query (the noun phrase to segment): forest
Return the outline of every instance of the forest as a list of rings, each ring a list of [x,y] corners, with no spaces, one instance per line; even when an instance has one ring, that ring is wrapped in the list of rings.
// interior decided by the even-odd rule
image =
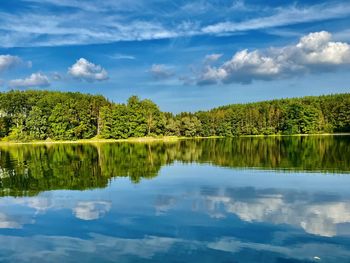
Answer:
[[[203,137],[216,136],[231,137],[243,135],[306,134],[335,133],[343,133],[350,132],[350,93],[308,97],[284,99],[242,104],[235,104],[219,107],[208,111],[184,112],[177,114],[162,112],[155,103],[147,99],[142,100],[136,96],[131,96],[125,104],[114,103],[100,95],[93,95],[74,92],[66,92],[31,90],[22,91],[13,90],[8,92],[0,93],[0,139],[7,141],[62,140],[72,140],[96,138],[111,139],[123,139],[133,137],[156,136],[170,136]]]

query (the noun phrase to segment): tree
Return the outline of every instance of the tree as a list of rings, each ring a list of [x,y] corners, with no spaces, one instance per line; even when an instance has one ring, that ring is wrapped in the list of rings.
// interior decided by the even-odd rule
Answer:
[[[70,123],[70,119],[68,114],[69,112],[69,108],[66,104],[58,103],[54,108],[49,118],[51,134],[54,139],[64,140],[68,140],[73,138],[70,128],[71,124]]]
[[[166,121],[165,131],[165,135],[176,136],[180,136],[181,134],[181,124],[179,120],[175,120],[174,118],[168,118]]]
[[[26,128],[28,131],[30,137],[34,139],[41,140],[45,139],[47,137],[48,125],[48,120],[47,116],[43,114],[42,110],[38,107],[34,106],[29,113],[27,118],[26,121]]]
[[[112,107],[110,106],[105,106],[100,109],[99,119],[100,117],[100,136],[107,139],[112,138],[112,130],[111,132],[112,126]]]
[[[133,96],[128,99],[127,108],[128,106],[128,132],[127,137],[141,137],[146,135],[147,133],[147,126],[146,122],[145,117],[142,111],[142,106],[140,100],[137,96]]]
[[[162,133],[164,129],[165,124],[162,112],[161,112],[156,104],[149,100],[145,100],[141,101],[142,112],[143,112],[146,123],[147,129],[147,134],[149,137],[152,133],[158,135]]]
[[[185,116],[181,118],[181,135],[188,137],[191,137],[198,136],[200,132],[201,128],[201,124],[198,118],[194,116]]]

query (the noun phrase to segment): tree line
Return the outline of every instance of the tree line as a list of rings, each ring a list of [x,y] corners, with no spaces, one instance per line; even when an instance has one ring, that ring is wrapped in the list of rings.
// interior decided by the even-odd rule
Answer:
[[[11,91],[0,94],[0,137],[6,140],[45,140],[49,139],[60,140],[68,140],[87,139],[95,137],[110,139],[150,136],[184,136],[188,137],[203,136],[222,136],[229,137],[245,135],[300,134],[350,132],[350,93],[342,94],[275,100],[253,103],[228,105],[207,111],[199,111],[194,113],[184,112],[177,114],[162,112],[156,104],[148,99],[142,100],[135,96],[130,97],[125,104],[120,104],[111,102],[101,95],[82,94],[77,92],[29,91]]]

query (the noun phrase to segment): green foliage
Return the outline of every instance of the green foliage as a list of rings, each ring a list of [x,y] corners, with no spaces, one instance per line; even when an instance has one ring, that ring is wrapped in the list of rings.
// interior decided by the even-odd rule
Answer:
[[[70,128],[71,124],[70,123],[70,118],[69,114],[71,113],[68,106],[66,104],[58,103],[53,109],[51,114],[49,118],[51,131],[51,134],[54,139],[71,139],[71,132],[72,132]]]
[[[145,100],[141,101],[141,107],[144,117],[147,129],[147,135],[149,136],[152,134],[158,135],[163,134],[165,125],[164,115],[163,114],[159,109],[157,105],[150,100]]]
[[[175,120],[174,118],[167,118],[166,121],[165,131],[165,135],[170,136],[180,136],[181,134],[180,128],[181,124],[179,120]]]
[[[0,93],[0,136],[8,140],[26,141],[31,140],[42,140],[50,138],[57,139],[71,140],[92,138],[98,134],[99,123],[100,108],[110,104],[104,97],[100,96],[87,95],[79,93],[65,92],[55,92],[27,90],[29,91],[12,91],[5,93]]]
[[[277,100],[253,103],[230,105],[210,110],[193,113],[184,112],[177,115],[161,112],[159,108],[155,103],[148,99],[142,100],[136,96],[130,97],[126,104],[117,104],[108,102],[104,97],[79,93],[39,91],[31,90],[27,91],[12,91],[0,94],[0,137],[9,140],[23,141],[52,139],[61,140],[68,140],[87,139],[96,137],[116,139],[134,137],[171,135],[191,137],[200,136],[219,136],[230,137],[242,135],[304,134],[343,132],[350,132],[350,94],[344,94]]]
[[[26,130],[27,128],[29,134],[33,139],[40,140],[46,139],[47,134],[48,130],[48,118],[38,106],[33,106],[27,117],[26,122]]]
[[[180,119],[181,120],[180,125],[180,131],[181,135],[188,137],[192,137],[200,135],[201,127],[201,123],[197,117],[195,116],[185,116]]]
[[[127,106],[122,104],[120,105],[115,105],[107,107],[103,107],[101,110],[101,121],[102,119],[101,126],[101,137],[109,139],[109,138],[122,139],[127,138],[129,133],[129,114]]]
[[[115,104],[109,107],[105,107],[101,109],[101,116],[102,122],[101,133],[101,137],[106,138],[116,138],[114,139],[133,137],[138,137],[154,135],[160,135],[164,134],[165,128],[165,121],[164,114],[159,110],[158,106],[149,100],[141,100],[135,96],[129,98],[127,105],[121,104]]]
[[[0,137],[4,137],[5,136],[9,133],[10,123],[10,119],[8,117],[4,116],[5,117],[0,117]],[[2,116],[1,113],[0,116]]]
[[[220,136],[255,135],[288,134],[307,134],[341,132],[350,132],[350,94],[333,95],[277,100],[245,104],[239,104],[226,106],[211,110],[207,112],[199,112],[195,114],[202,123],[202,136],[211,136],[216,135]]]

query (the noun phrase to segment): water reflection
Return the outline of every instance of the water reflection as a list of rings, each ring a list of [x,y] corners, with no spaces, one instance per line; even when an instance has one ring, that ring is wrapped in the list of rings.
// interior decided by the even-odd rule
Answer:
[[[111,202],[101,201],[79,201],[73,210],[74,213],[77,218],[84,220],[93,220],[98,219],[104,216],[111,208]]]
[[[0,205],[6,212],[6,207],[11,209],[6,213],[0,212],[0,228],[22,228],[23,225],[35,223],[36,218],[51,211],[57,211],[69,209],[76,218],[82,220],[95,220],[101,218],[110,211],[112,205],[111,201],[94,200],[86,201],[82,201],[78,199],[64,198],[53,197],[47,193],[34,197],[16,198],[0,199]],[[21,216],[19,211],[25,211],[25,218]]]
[[[0,208],[0,262],[216,262],[267,262],[271,263],[292,262],[350,262],[350,209],[349,144],[347,137],[290,138],[248,138],[224,140],[187,140],[174,143],[137,144],[62,145],[4,147],[0,149],[1,187]]]
[[[170,260],[180,256],[184,259],[203,261],[203,252],[208,251],[212,252],[206,256],[206,262],[254,262],[254,259],[263,260],[267,262],[315,262],[315,258],[319,258],[324,262],[348,262],[347,260],[350,256],[350,251],[343,247],[335,244],[327,245],[315,242],[311,242],[303,245],[293,246],[263,245],[258,243],[250,242],[242,242],[236,239],[224,238],[213,242],[195,241],[181,239],[150,236],[138,239],[118,238],[104,235],[90,234],[89,239],[76,238],[65,236],[54,236],[12,237],[8,236],[0,239],[0,247],[7,246],[9,251],[13,252],[12,255],[6,258],[2,257],[7,263],[10,258],[14,262],[58,262],[63,259],[67,262],[75,262],[79,260],[86,262],[160,262],[165,258],[167,254],[171,254],[168,262],[187,262],[179,258],[175,261]],[[41,251],[43,247],[47,248],[41,254],[36,251]],[[238,256],[230,256],[233,252]],[[177,250],[177,256],[174,250]],[[17,247],[21,247],[20,251]]]
[[[59,189],[68,189],[81,190],[93,188],[106,187],[110,179],[114,177],[129,177],[131,181],[136,183],[145,178],[153,178],[157,176],[162,166],[178,161],[186,163],[209,163],[215,165],[234,168],[252,168],[282,170],[328,172],[350,172],[350,136],[312,136],[308,137],[283,137],[191,140],[187,140],[171,143],[131,144],[132,143],[69,145],[44,145],[0,146],[0,194],[4,196],[10,195],[14,196],[35,195],[41,191]]]
[[[200,194],[193,201],[203,204],[202,207],[207,211],[209,215],[215,218],[224,218],[230,213],[236,215],[242,220],[248,222],[266,222],[274,224],[287,224],[303,228],[307,233],[329,237],[337,235],[337,224],[350,223],[350,199],[343,200],[341,197],[334,194],[330,195],[326,193],[311,193],[293,190],[265,189],[257,189],[250,187],[246,188],[237,188],[217,189],[212,193],[207,193],[207,191],[200,191]],[[195,206],[200,207],[200,205]]]
[[[7,215],[4,213],[0,213],[0,228],[21,228],[22,226],[23,225],[19,222],[17,222],[15,218],[11,218]]]
[[[152,189],[152,195],[148,196],[142,192],[137,194],[148,204],[152,204],[155,216],[164,217],[180,212],[187,211],[194,213],[205,213],[211,218],[217,220],[224,220],[233,215],[243,222],[252,223],[265,223],[277,225],[284,224],[303,229],[307,233],[327,237],[331,237],[344,234],[349,234],[350,226],[350,196],[330,192],[290,189],[243,187],[217,187],[200,185],[194,186],[190,185],[183,188],[175,187],[176,192],[164,194],[162,189]],[[37,217],[50,211],[70,210],[73,215],[78,219],[87,221],[101,219],[112,210],[112,203],[120,199],[118,193],[107,195],[111,200],[93,200],[90,196],[87,200],[83,200],[78,196],[52,196],[49,191],[35,197],[13,198],[0,199],[0,206],[4,208],[0,215],[0,228],[20,228],[25,224],[33,224]],[[24,211],[29,210],[25,213],[26,218],[18,216],[18,208],[7,211],[6,207],[18,207]],[[121,201],[125,199],[132,203],[137,202],[131,193],[123,197]]]
[[[290,184],[286,190],[275,186],[270,188],[262,187],[256,179],[263,175],[271,179],[274,175],[269,172],[261,172],[248,176],[248,172],[234,171],[240,184],[253,184],[248,187],[234,187],[238,182],[227,180],[230,170],[216,169],[215,181],[203,173],[201,182],[191,180],[198,176],[186,174],[174,175],[182,182],[182,187],[176,187],[166,177],[161,180],[151,189],[143,183],[136,189],[128,183],[124,192],[119,186],[127,181],[114,181],[110,187],[110,191],[98,190],[81,193],[72,191],[55,191],[43,193],[35,197],[14,198],[10,197],[0,199],[0,206],[5,209],[0,215],[2,229],[11,229],[15,231],[27,231],[30,235],[19,232],[10,232],[0,235],[0,262],[76,262],[78,259],[85,262],[164,262],[164,259],[181,258],[179,262],[200,261],[205,259],[210,262],[258,262],[262,260],[269,262],[313,262],[317,257],[326,262],[347,262],[350,255],[350,243],[343,226],[350,225],[350,195],[342,189],[333,191],[320,190],[331,181],[338,178],[328,176],[316,190],[306,187],[300,190]],[[15,217],[23,214],[32,215],[20,222]],[[186,171],[194,171],[195,166],[189,166]],[[304,183],[303,176],[296,180]],[[204,170],[211,170],[205,165]],[[285,177],[293,177],[292,173]]]

